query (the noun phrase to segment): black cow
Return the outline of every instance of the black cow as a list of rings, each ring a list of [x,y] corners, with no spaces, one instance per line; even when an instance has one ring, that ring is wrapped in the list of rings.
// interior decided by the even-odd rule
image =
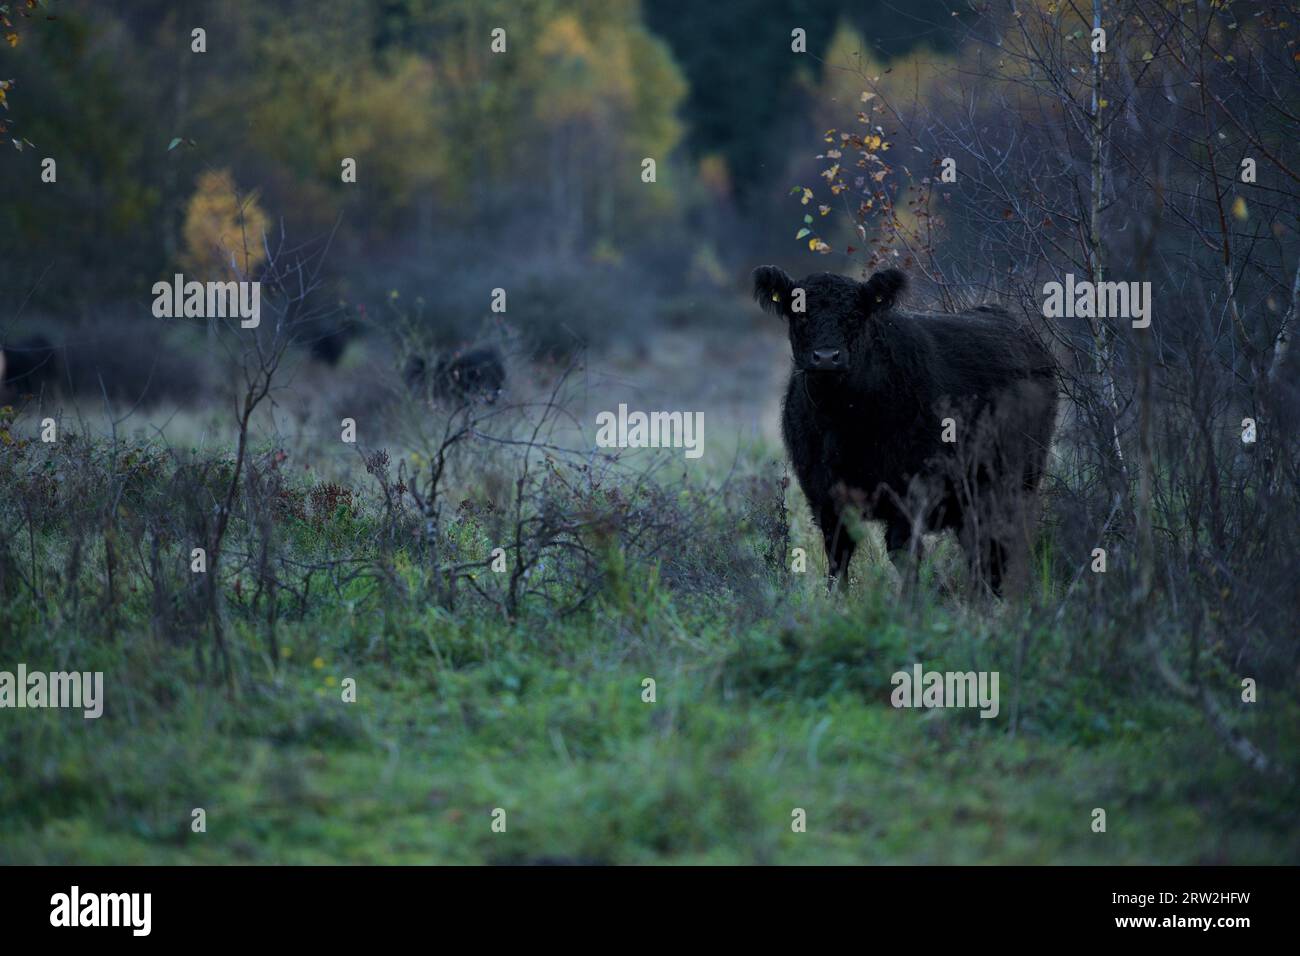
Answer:
[[[60,366],[58,351],[49,340],[40,335],[17,342],[7,343],[0,350],[0,395],[36,395],[58,382]]]
[[[497,400],[504,387],[506,376],[504,363],[500,354],[495,348],[481,347],[444,356],[437,361],[430,374],[425,358],[417,355],[408,359],[403,374],[408,387],[417,392],[424,392],[431,380],[434,398],[458,404],[481,402],[491,404]]]
[[[754,297],[764,308],[787,318],[794,363],[784,403],[783,436],[798,479],[823,535],[832,584],[846,575],[856,544],[844,519],[848,510],[885,523],[886,546],[895,560],[911,554],[915,534],[956,528],[974,572],[1000,593],[1016,531],[1023,529],[1043,471],[1057,410],[1056,362],[1034,335],[999,307],[985,306],[960,314],[919,313],[894,307],[907,281],[899,270],[884,270],[864,282],[826,273],[811,275],[797,283],[776,266],[763,266],[754,272]]]

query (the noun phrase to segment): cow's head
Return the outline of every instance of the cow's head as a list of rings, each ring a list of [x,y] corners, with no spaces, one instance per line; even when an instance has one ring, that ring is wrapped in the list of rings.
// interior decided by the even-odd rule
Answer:
[[[761,266],[754,271],[754,296],[761,308],[786,317],[794,362],[797,369],[810,372],[846,372],[861,356],[857,354],[864,348],[869,322],[874,315],[889,309],[906,283],[904,274],[894,268],[878,272],[865,282],[829,273],[812,274],[797,283],[777,266]]]

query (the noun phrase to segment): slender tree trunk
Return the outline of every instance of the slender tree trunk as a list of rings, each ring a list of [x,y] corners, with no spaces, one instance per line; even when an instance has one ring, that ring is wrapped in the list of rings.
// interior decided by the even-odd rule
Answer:
[[[1093,41],[1092,64],[1090,144],[1090,178],[1089,243],[1090,277],[1095,290],[1104,279],[1104,257],[1101,234],[1102,197],[1104,181],[1102,102],[1102,77],[1101,54]],[[1109,412],[1112,448],[1119,479],[1127,490],[1128,472],[1119,434],[1120,404],[1114,374],[1114,363],[1112,347],[1113,331],[1101,318],[1090,319],[1095,349],[1095,368],[1100,379],[1105,402]],[[1093,30],[1102,29],[1101,0],[1093,0]]]

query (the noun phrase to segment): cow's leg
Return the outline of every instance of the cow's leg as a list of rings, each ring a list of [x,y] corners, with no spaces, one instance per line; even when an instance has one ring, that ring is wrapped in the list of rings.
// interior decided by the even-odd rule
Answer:
[[[993,534],[986,532],[977,535],[969,524],[963,528],[962,543],[966,551],[972,581],[977,588],[980,582],[984,582],[995,596],[1001,597],[1004,579],[1008,569],[1009,550],[1006,545]]]
[[[885,535],[886,548],[890,559],[899,573],[904,590],[914,589],[919,582],[919,554],[914,555],[912,551],[912,528],[905,520],[893,519],[886,524]]]
[[[828,506],[822,510],[820,524],[823,534],[828,567],[829,586],[832,590],[838,581],[847,581],[849,566],[857,544],[840,518],[838,509]]]
[[[987,553],[986,566],[989,586],[995,596],[1001,597],[1003,593],[1003,582],[1007,572],[1008,550],[1005,544],[994,538],[990,538],[987,544],[986,553]]]

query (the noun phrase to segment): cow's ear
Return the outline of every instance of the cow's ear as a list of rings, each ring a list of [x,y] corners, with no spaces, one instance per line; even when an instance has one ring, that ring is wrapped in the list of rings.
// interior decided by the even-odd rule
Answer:
[[[766,311],[781,315],[788,314],[794,283],[792,279],[779,267],[768,265],[755,268],[753,275],[753,295],[756,302]]]
[[[888,310],[905,289],[907,280],[905,274],[899,270],[891,268],[875,273],[871,278],[861,285],[861,301],[864,310],[868,315]]]

